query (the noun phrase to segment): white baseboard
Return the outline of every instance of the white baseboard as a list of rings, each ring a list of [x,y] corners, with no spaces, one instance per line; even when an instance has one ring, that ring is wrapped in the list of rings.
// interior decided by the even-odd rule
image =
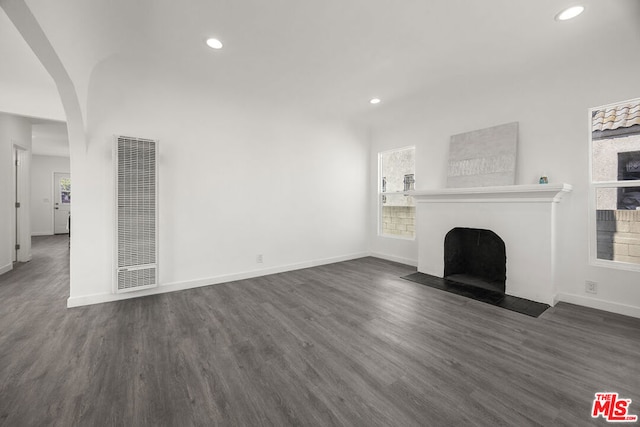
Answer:
[[[51,232],[32,232],[31,235],[32,237],[37,236],[50,236],[54,234]]]
[[[640,318],[640,307],[623,304],[574,294],[564,293],[558,293],[556,300],[597,309],[610,312],[638,318]]]
[[[67,301],[67,307],[69,308],[102,303],[122,300],[145,296],[165,293],[212,285],[253,278],[267,275],[280,273],[356,259],[369,256],[369,253],[357,253],[353,254],[285,265],[253,270],[245,272],[217,276],[187,281],[169,283],[160,285],[154,288],[126,293],[118,294],[107,293],[73,297],[69,297]]]
[[[2,267],[0,267],[0,274],[3,274],[7,272],[12,270],[13,268],[13,263],[10,263]]]
[[[120,294],[105,293],[73,297],[69,297],[67,301],[67,308],[117,301],[151,295],[159,294],[230,282],[313,267],[351,260],[369,256],[375,257],[416,267],[418,261],[375,252],[367,253],[362,252],[347,255],[259,269],[238,273],[229,274],[200,279],[162,284],[158,287],[135,292]],[[602,300],[569,293],[558,293],[553,302],[565,302],[633,317],[640,318],[640,307]],[[13,264],[12,263],[0,268],[0,275],[13,269]]]
[[[395,256],[381,253],[373,252],[369,253],[369,255],[373,257],[384,259],[390,261],[399,263],[415,267],[419,266],[418,265],[418,261],[416,260],[400,257]]]

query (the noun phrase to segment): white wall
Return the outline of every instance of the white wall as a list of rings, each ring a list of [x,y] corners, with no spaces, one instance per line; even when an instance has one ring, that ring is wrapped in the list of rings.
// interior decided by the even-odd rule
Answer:
[[[454,84],[444,84],[441,88],[392,103],[372,118],[372,146],[370,160],[373,164],[377,151],[409,145],[416,145],[416,189],[445,188],[449,141],[451,135],[515,121],[520,123],[516,184],[535,184],[542,173],[547,174],[551,182],[573,184],[574,190],[563,208],[559,253],[560,261],[559,298],[566,301],[640,316],[640,273],[591,266],[588,262],[588,174],[589,108],[636,97],[640,94],[640,83],[635,76],[640,68],[640,62],[636,57],[621,65],[616,62],[596,61],[587,67],[576,66],[575,70],[550,69],[546,67],[523,71],[522,75],[502,76],[498,79],[472,79]],[[417,243],[378,237],[373,223],[370,229],[372,251],[389,258],[417,260]],[[585,292],[585,280],[598,281],[598,294],[590,299]],[[375,192],[376,172],[371,170],[370,185]],[[375,213],[375,201],[371,201],[370,211]],[[429,224],[417,224],[418,228]],[[603,78],[608,75],[616,78]]]
[[[300,117],[294,112],[223,102],[183,83],[162,81],[159,77],[133,78],[124,76],[111,66],[108,73],[95,72],[90,94],[87,152],[72,151],[75,220],[72,236],[72,258],[70,306],[135,296],[130,294],[112,295],[114,208],[112,147],[114,134],[159,139],[159,266],[161,289],[152,292],[172,290],[361,256],[367,252],[366,220],[367,208],[368,144],[365,137],[344,125]],[[263,254],[264,264],[256,263],[256,254]]]
[[[31,166],[31,236],[44,235],[50,235],[54,234],[53,223],[53,209],[54,197],[53,176],[54,172],[70,173],[70,161],[68,157],[33,155]]]
[[[15,187],[14,181],[13,154],[14,144],[27,150],[24,166],[27,178],[29,174],[31,142],[31,123],[25,118],[4,113],[0,113],[0,274],[12,269],[13,245],[15,233],[14,198]],[[26,260],[30,258],[30,240],[20,240],[22,254],[21,252],[20,260]],[[22,200],[22,211],[28,214],[29,210],[30,199],[27,197]],[[27,221],[23,221],[26,235],[29,235],[30,224],[26,215]],[[28,196],[29,181],[25,182]]]

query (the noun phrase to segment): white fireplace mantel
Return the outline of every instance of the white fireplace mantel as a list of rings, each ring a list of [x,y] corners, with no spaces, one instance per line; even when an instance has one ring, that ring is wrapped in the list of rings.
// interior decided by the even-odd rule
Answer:
[[[451,203],[454,202],[477,202],[486,203],[493,202],[497,203],[514,202],[552,202],[557,203],[568,193],[572,191],[571,184],[561,183],[559,184],[546,184],[518,185],[483,187],[463,188],[450,188],[434,190],[411,191],[406,193],[416,198],[419,201],[427,201],[432,203],[445,202]]]
[[[572,189],[571,184],[550,184],[521,185],[412,191],[407,193],[415,198],[417,203],[418,271],[439,277],[444,275],[444,240],[447,233],[456,227],[486,229],[495,232],[505,243],[507,262],[506,294],[554,305],[557,291],[557,276],[558,212],[559,203]]]

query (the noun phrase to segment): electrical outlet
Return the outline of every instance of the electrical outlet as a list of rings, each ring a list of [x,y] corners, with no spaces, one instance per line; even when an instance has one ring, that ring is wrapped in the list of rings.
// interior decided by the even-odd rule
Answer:
[[[595,294],[597,294],[597,282],[591,281],[585,281],[585,292]]]
[[[263,263],[263,254],[258,254],[256,257],[256,263]]]

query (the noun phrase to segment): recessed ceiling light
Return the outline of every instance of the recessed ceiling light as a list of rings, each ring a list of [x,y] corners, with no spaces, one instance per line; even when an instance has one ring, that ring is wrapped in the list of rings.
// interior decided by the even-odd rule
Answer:
[[[378,98],[373,98],[368,101],[372,104],[378,104],[382,101]]]
[[[555,19],[558,21],[562,21],[569,20],[576,17],[581,14],[584,10],[585,8],[582,6],[577,5],[579,6],[576,6],[570,7],[562,11],[556,15]]]
[[[210,38],[206,40],[206,43],[210,48],[215,49],[221,49],[223,46],[221,42],[217,39],[213,38]]]

